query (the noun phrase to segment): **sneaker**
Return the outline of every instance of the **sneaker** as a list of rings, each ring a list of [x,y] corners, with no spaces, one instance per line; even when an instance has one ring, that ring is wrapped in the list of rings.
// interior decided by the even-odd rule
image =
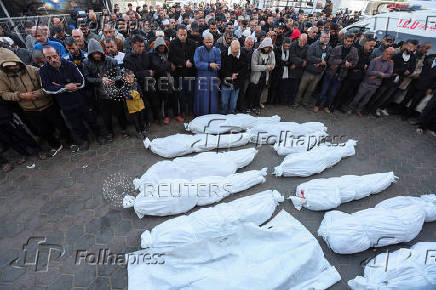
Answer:
[[[245,113],[248,114],[252,113],[251,112],[251,109],[246,109]]]
[[[63,147],[62,143],[57,149],[52,148],[50,151],[50,153],[51,157],[55,157],[63,148]]]
[[[429,130],[430,134],[434,137],[436,137],[436,132],[431,130]]]
[[[98,136],[97,138],[97,142],[101,145],[103,145],[107,144],[107,140],[102,136]]]
[[[356,112],[356,114],[358,117],[362,117],[362,113],[360,112]]]
[[[313,112],[317,113],[319,111],[319,107],[317,106],[316,105],[313,109]]]
[[[255,115],[260,115],[261,113],[260,109],[254,109],[252,110]]]
[[[71,144],[69,147],[72,153],[76,153],[79,152],[80,148],[79,146],[75,144]]]
[[[175,119],[175,120],[179,122],[184,122],[184,120],[181,116],[177,116],[173,118]]]
[[[145,130],[141,132],[142,138],[143,139],[145,139],[147,136],[148,134]]]
[[[348,110],[346,113],[349,115],[352,115],[352,110]]]
[[[121,130],[121,135],[122,139],[125,139],[129,137],[129,136],[125,130],[123,130],[122,132]]]
[[[328,107],[325,107],[324,110],[325,113],[331,113],[331,112]]]
[[[389,116],[389,114],[386,109],[382,109],[384,110],[380,110],[381,114],[385,116]]]
[[[381,114],[380,109],[377,109],[375,113],[375,114],[377,117],[381,117]]]
[[[163,120],[163,124],[168,125],[170,123],[170,119],[167,117],[166,116]]]
[[[112,143],[113,141],[113,134],[107,134],[105,138],[108,143]]]
[[[80,148],[79,150],[81,151],[85,151],[89,150],[89,142],[87,141],[82,141],[84,142],[80,145],[79,149]]]

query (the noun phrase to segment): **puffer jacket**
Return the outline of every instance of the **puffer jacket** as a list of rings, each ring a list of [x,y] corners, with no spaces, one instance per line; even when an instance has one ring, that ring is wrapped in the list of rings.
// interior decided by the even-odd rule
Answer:
[[[7,101],[16,101],[24,111],[41,111],[51,106],[53,103],[52,96],[45,94],[41,88],[39,77],[39,69],[30,65],[26,65],[20,60],[18,56],[8,49],[4,48],[0,48],[0,96]],[[6,62],[15,62],[19,64],[21,68],[18,73],[7,73],[3,68],[3,64]],[[20,93],[31,92],[33,91],[42,94],[37,100],[22,100],[20,97]]]
[[[98,41],[91,39],[88,45],[88,54],[87,58],[83,62],[83,71],[84,77],[88,83],[90,83],[94,88],[97,95],[100,99],[110,99],[117,96],[106,93],[111,91],[109,90],[105,90],[102,81],[102,77],[105,76],[111,79],[114,79],[120,75],[120,70],[117,61],[109,56],[105,55],[102,47]],[[98,62],[93,59],[93,54],[97,52],[102,53],[102,60]]]
[[[274,70],[275,64],[275,57],[271,38],[266,37],[261,43],[257,49],[253,52],[251,62],[251,69],[250,82],[254,84],[258,84],[261,76],[262,72],[266,72],[266,82],[268,83],[270,76],[270,72],[267,71],[267,66],[270,65]],[[271,48],[268,54],[268,59],[266,64],[262,64],[261,53],[261,49],[267,47]]]
[[[308,46],[307,44],[303,47],[300,46],[298,41],[293,41],[290,47],[290,57],[291,65],[294,64],[295,68],[294,69],[290,68],[289,71],[289,78],[299,79],[302,77],[304,70],[303,64],[306,59],[307,50]]]

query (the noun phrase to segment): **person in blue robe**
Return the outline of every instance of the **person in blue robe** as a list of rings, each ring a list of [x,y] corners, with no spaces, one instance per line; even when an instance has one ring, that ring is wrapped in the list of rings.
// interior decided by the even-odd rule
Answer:
[[[194,113],[196,116],[200,116],[208,114],[213,114],[218,112],[219,106],[218,90],[220,83],[218,75],[218,72],[221,66],[221,53],[219,48],[213,47],[213,35],[206,31],[203,35],[203,46],[198,47],[195,51],[194,58],[194,63],[197,70],[197,75],[195,83],[194,108]]]

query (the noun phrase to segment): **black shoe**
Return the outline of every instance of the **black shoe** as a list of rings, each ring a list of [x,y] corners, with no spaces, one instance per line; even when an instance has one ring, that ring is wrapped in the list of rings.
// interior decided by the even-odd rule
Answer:
[[[256,115],[260,115],[261,113],[260,109],[253,109],[254,114]]]
[[[251,109],[246,109],[245,113],[248,114],[252,113],[251,112]]]
[[[101,145],[103,145],[107,144],[107,140],[102,136],[98,136],[97,138],[97,142]]]
[[[144,132],[147,134],[150,133],[151,124],[149,122],[145,124],[145,127],[143,131]]]
[[[89,143],[88,141],[84,141],[80,146],[79,149],[80,147],[80,151],[85,151],[89,150]]]
[[[112,143],[113,141],[113,134],[108,134],[105,138],[107,142],[108,143]]]

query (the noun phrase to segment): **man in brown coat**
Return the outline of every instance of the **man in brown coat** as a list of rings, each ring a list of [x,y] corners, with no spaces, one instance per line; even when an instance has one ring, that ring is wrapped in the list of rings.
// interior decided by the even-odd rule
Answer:
[[[55,129],[58,129],[61,137],[65,140],[67,144],[72,144],[72,140],[71,135],[58,109],[54,104],[51,96],[45,94],[41,89],[38,68],[29,65],[25,65],[18,57],[18,56],[8,49],[0,48],[0,96],[6,101],[14,101],[18,103],[23,110],[27,121],[32,122],[32,127],[36,129],[35,133],[47,141],[52,150],[52,155],[57,154],[63,147],[59,140],[54,135]]]

